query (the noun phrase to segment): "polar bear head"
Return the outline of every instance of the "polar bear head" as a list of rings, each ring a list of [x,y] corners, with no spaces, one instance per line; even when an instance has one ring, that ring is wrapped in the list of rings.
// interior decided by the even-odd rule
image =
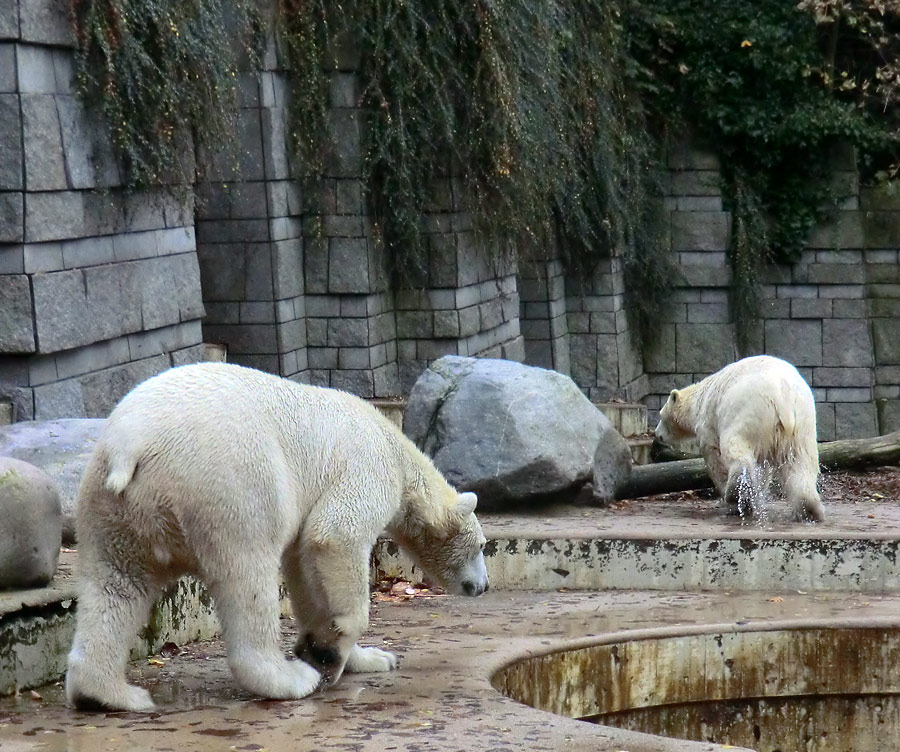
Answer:
[[[673,389],[660,412],[660,418],[654,432],[655,439],[664,444],[672,444],[693,437],[694,433],[689,418],[689,398],[690,394],[688,390]]]
[[[430,576],[436,579],[443,588],[451,593],[472,596],[480,595],[488,589],[488,577],[483,553],[486,539],[474,512],[477,502],[477,495],[469,492],[456,494],[453,490],[454,497],[446,504],[441,506],[441,513],[434,519],[425,519],[419,515],[408,515],[403,525],[392,531],[396,539],[424,570]]]

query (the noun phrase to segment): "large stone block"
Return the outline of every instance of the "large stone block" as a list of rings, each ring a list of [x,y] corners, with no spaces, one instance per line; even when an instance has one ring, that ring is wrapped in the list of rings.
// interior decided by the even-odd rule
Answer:
[[[245,274],[245,300],[274,300],[274,293],[272,269],[272,248],[270,243],[252,243],[245,246],[246,259]]]
[[[36,93],[51,94],[56,93],[57,87],[53,56],[53,50],[48,47],[18,44],[16,48],[17,65],[15,70],[17,74],[18,92],[25,94],[32,94]]]
[[[197,255],[193,252],[170,257],[170,261],[175,281],[174,286],[174,294],[178,304],[181,321],[189,321],[202,318],[205,314],[199,265]]]
[[[26,188],[30,191],[45,191],[62,190],[67,187],[65,164],[63,153],[60,125],[54,96],[42,94],[23,94],[21,97]]]
[[[306,321],[302,319],[295,319],[278,325],[279,351],[283,353],[287,352],[300,350],[306,347],[307,343]]]
[[[83,393],[81,384],[76,378],[35,387],[34,392],[34,419],[39,420],[55,420],[61,418],[83,417],[85,414]]]
[[[730,266],[723,266],[717,267],[711,266],[692,265],[679,267],[679,271],[683,284],[690,287],[726,287],[730,284],[731,278],[731,270]]]
[[[47,274],[37,274],[32,277],[35,319],[39,351],[45,353],[58,351],[95,341],[84,332],[91,327],[83,273],[81,269]],[[43,413],[41,417],[49,417]]]
[[[23,186],[24,163],[21,136],[20,102],[18,94],[10,94],[0,93],[0,132],[3,136],[0,140],[0,191],[13,190],[21,190]],[[4,214],[0,212],[0,224],[2,224]]]
[[[671,194],[677,196],[721,196],[721,176],[717,170],[680,170],[671,174]]]
[[[76,189],[93,188],[96,184],[95,176],[94,147],[88,133],[100,131],[99,124],[93,122],[94,128],[89,129],[83,105],[76,97],[60,95],[55,98],[65,159],[66,176],[70,187]],[[105,181],[108,186],[118,182],[118,173],[116,172],[114,181]],[[113,154],[109,152],[109,159]]]
[[[866,281],[866,268],[861,264],[808,264],[808,282],[812,284],[837,284],[842,285],[847,284],[862,283]]]
[[[32,313],[32,299],[28,277],[24,275],[0,275],[0,353],[26,353],[36,351]]]
[[[710,373],[717,371],[735,359],[736,355],[733,339],[732,327],[727,324],[682,324],[676,326],[676,356],[677,370],[681,372]]]
[[[24,273],[24,247],[21,245],[0,244],[0,275],[13,274],[20,274]],[[0,200],[0,207],[2,207],[2,200]],[[0,208],[1,213],[3,208]]]
[[[900,337],[898,333],[900,326],[897,319],[884,318],[872,320],[872,335],[874,343],[875,361],[879,366],[894,365],[900,364]]]
[[[811,232],[808,243],[810,248],[819,249],[859,249],[867,246],[863,224],[863,213],[858,211],[840,211],[836,221],[817,225]]]
[[[822,367],[813,369],[812,386],[819,387],[860,387],[871,388],[873,381],[873,369],[864,367]]]
[[[140,283],[140,272],[141,266],[135,263],[124,263],[94,267],[83,270],[91,327],[86,333],[87,341],[107,339],[127,333],[138,331],[142,328],[142,307],[134,303],[143,300]]]
[[[53,240],[63,240],[85,236],[85,208],[83,191],[60,191],[42,193],[27,193],[25,197],[25,240],[29,242],[37,242]]]
[[[822,365],[827,366],[850,367],[865,367],[874,365],[872,340],[870,334],[868,322],[860,319],[827,319],[822,322],[822,339],[823,360]]]
[[[176,286],[177,282],[172,256],[145,260],[135,265],[136,282],[139,293],[139,302],[141,317],[141,328],[148,330],[155,329],[178,323],[180,319],[180,308]]]
[[[367,293],[372,291],[369,266],[368,251],[368,244],[366,238],[332,238],[329,242],[328,283],[328,291],[332,293]]]
[[[900,399],[880,399],[876,401],[876,408],[878,420],[878,432],[880,436],[895,431],[900,430]]]
[[[24,213],[24,194],[20,192],[5,192],[0,194],[0,243],[21,243],[23,239],[25,222]]]
[[[331,373],[331,387],[350,392],[366,399],[370,399],[375,396],[374,383],[374,374],[372,370],[366,369],[362,370],[333,370]]]
[[[69,0],[22,0],[19,4],[21,35],[22,39],[26,41],[49,45],[56,45],[73,48],[77,47],[77,41],[71,17],[71,6]]]
[[[815,320],[766,320],[765,325],[765,353],[785,359],[796,366],[821,366],[823,361],[822,340],[822,322]]]
[[[260,113],[261,121],[262,149],[265,177],[270,180],[284,180],[290,177],[286,119],[287,111],[283,108],[262,109]]]
[[[10,42],[0,42],[0,93],[12,93],[18,90],[16,62],[16,46]],[[2,2],[0,2],[0,15],[4,13]]]
[[[874,402],[861,402],[857,403],[835,403],[835,439],[843,439],[867,438],[878,435],[878,427],[876,409]]]
[[[199,264],[199,270],[204,299],[208,301],[239,301],[244,299],[245,267],[245,253],[243,244],[199,244],[197,253]]]
[[[329,176],[340,178],[358,177],[361,173],[362,163],[361,138],[362,131],[361,120],[361,112],[354,108],[340,108],[329,111],[328,125],[333,145],[329,152],[326,164],[326,171]]]
[[[900,211],[871,211],[864,213],[863,226],[867,248],[882,249],[896,249],[900,235]]]
[[[278,350],[276,324],[243,325],[212,325],[205,327],[205,337],[208,341],[227,344],[229,356],[236,355],[276,354]]]
[[[19,15],[18,10],[19,0],[0,0],[0,39],[18,39],[20,35],[19,24]]]
[[[369,345],[368,330],[368,323],[366,319],[330,319],[328,323],[327,336],[327,344],[331,347],[364,347]]]

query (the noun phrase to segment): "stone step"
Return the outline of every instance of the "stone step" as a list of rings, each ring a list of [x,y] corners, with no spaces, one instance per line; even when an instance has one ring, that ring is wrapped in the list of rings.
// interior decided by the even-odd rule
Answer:
[[[826,524],[814,525],[793,522],[783,501],[770,506],[767,519],[746,522],[723,513],[718,500],[697,497],[675,500],[640,500],[616,503],[607,508],[589,508],[558,504],[520,512],[478,514],[488,542],[484,552],[492,589],[507,590],[608,589],[694,591],[900,592],[900,527],[890,521],[900,519],[896,501],[865,504],[865,513],[852,501],[826,503]],[[392,542],[380,541],[374,558],[384,574],[413,581],[424,577]]]

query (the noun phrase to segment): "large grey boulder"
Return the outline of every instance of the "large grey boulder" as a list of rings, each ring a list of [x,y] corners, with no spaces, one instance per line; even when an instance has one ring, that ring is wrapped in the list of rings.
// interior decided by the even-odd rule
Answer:
[[[2,519],[0,526],[0,588],[26,588],[43,586],[52,579],[57,567],[60,550],[62,524],[59,498],[52,480],[39,469],[25,462],[7,457],[0,457],[0,515]]]
[[[59,493],[63,519],[63,543],[74,543],[74,519],[77,506],[77,491],[85,468],[106,421],[102,419],[64,419],[52,421],[26,421],[0,427],[0,456],[8,456],[31,463],[45,472],[55,483]]]
[[[631,454],[626,442],[569,377],[560,373],[503,360],[446,356],[432,363],[417,381],[410,394],[404,420],[404,432],[429,456],[448,480],[459,489],[479,493],[479,508],[487,511],[513,508],[517,502],[574,490],[590,484],[592,488],[587,497],[600,504],[613,499],[616,488],[628,479],[631,469]]]

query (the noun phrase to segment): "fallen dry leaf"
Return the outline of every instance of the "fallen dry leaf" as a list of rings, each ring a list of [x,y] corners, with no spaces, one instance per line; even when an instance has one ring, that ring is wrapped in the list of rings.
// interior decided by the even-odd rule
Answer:
[[[770,598],[767,599],[768,602],[777,603],[783,602],[785,600],[781,597],[777,596]]]

